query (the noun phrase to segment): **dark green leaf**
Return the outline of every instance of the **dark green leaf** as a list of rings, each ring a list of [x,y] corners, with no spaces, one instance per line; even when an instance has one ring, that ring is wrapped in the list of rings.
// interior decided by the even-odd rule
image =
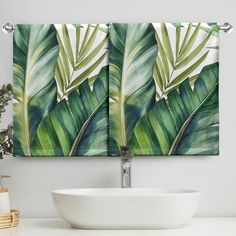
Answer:
[[[218,140],[219,125],[218,106],[218,63],[214,63],[203,68],[199,76],[194,85],[194,89],[191,88],[188,79],[185,80],[180,84],[179,91],[174,90],[168,94],[168,100],[163,99],[159,100],[151,110],[144,116],[140,120],[137,124],[133,134],[129,143],[132,151],[135,155],[203,155],[214,155],[218,154],[219,143]]]

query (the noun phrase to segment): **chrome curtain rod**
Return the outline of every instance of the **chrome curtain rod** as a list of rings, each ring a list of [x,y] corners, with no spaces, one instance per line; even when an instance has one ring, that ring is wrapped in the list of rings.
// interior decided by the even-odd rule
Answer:
[[[7,23],[3,25],[2,30],[4,33],[9,34],[13,32],[14,32],[15,28],[15,25],[14,25],[10,23]],[[219,26],[219,30],[221,30],[226,33],[228,33],[232,32],[233,28],[233,26],[229,23],[224,23],[224,24]]]

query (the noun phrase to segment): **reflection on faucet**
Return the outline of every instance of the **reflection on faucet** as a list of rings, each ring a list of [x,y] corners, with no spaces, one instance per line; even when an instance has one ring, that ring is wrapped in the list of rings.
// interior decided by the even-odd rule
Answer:
[[[131,165],[132,155],[129,149],[130,148],[126,146],[122,146],[120,147],[121,151],[121,187],[124,188],[131,188]]]

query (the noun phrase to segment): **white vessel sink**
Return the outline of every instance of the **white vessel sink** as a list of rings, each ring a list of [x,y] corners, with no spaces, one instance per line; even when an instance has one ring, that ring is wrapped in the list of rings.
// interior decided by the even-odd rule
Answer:
[[[162,229],[179,227],[187,223],[195,213],[198,207],[200,198],[200,192],[193,190],[169,190],[161,189],[113,188],[101,188],[99,189],[71,189],[57,190],[52,193],[55,206],[61,217],[75,228],[92,229]]]

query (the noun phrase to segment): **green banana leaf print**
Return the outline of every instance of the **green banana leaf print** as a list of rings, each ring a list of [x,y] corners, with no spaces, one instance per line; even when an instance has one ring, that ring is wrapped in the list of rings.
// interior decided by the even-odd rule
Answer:
[[[107,40],[108,34],[106,25],[95,24],[78,24],[76,25],[65,24],[61,25],[17,25],[14,35],[14,156],[107,156],[108,150],[108,83]]]
[[[155,38],[155,31],[152,24],[112,24],[109,35],[110,39],[109,44],[109,121],[109,149],[110,155],[118,155],[120,152],[120,146],[127,146],[128,144],[134,128],[139,119],[154,105],[155,99],[155,85],[153,77],[153,70],[155,59],[157,55],[157,44]]]
[[[17,25],[14,34],[14,63],[13,67],[14,93],[14,118],[13,122],[14,130],[14,154],[16,155],[31,156],[31,150],[30,148],[37,130],[38,125],[56,104],[56,83],[54,79],[55,70],[59,49],[56,37],[56,30],[54,25]]]
[[[168,95],[168,100],[163,99],[159,100],[147,114],[140,119],[134,130],[130,143],[131,150],[136,155],[217,155],[219,151],[218,141],[219,133],[218,98],[218,62],[204,67],[194,84],[194,89],[191,88],[189,78],[182,82],[179,87],[179,91],[175,90],[171,91]]]
[[[39,125],[36,136],[31,147],[33,156],[91,156],[95,155],[100,156],[107,156],[108,118],[108,66],[102,68],[97,78],[94,83],[93,90],[89,88],[88,80],[85,80],[77,89],[70,93],[68,100],[62,99],[57,105]]]
[[[17,25],[14,32],[13,42],[14,48],[13,63],[13,108],[14,112],[13,129],[13,154],[17,156],[36,157],[59,156],[69,157],[76,156],[120,156],[120,146],[128,146],[135,156],[209,155],[219,155],[219,108],[218,95],[219,73],[219,27],[217,23],[180,23],[143,23],[83,24],[53,24],[31,25]]]

